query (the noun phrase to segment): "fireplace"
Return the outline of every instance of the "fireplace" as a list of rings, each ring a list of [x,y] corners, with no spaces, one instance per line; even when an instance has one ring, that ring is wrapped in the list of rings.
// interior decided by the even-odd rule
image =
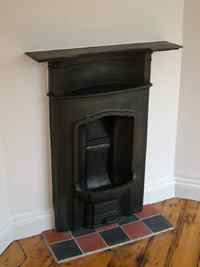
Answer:
[[[53,195],[56,228],[58,231],[75,230],[82,228],[91,228],[120,221],[123,218],[143,209],[143,203],[147,126],[149,90],[151,86],[150,79],[151,54],[156,51],[166,51],[180,48],[180,46],[166,42],[156,42],[152,43],[146,43],[62,50],[32,52],[26,53],[39,62],[47,61],[49,70],[49,98],[52,165]]]

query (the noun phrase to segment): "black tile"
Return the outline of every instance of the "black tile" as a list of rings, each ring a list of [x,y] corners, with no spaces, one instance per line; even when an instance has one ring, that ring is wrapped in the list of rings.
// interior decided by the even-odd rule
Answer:
[[[81,228],[80,229],[73,231],[72,234],[74,237],[78,237],[91,233],[95,232],[95,229]]]
[[[127,216],[121,217],[118,223],[120,225],[126,224],[132,222],[139,220],[135,215],[130,215],[132,216]]]
[[[58,261],[60,261],[69,258],[77,256],[82,254],[81,250],[79,248],[74,241],[75,240],[69,240],[67,241],[62,242],[52,245],[51,244],[51,248],[55,255]]]
[[[159,216],[150,217],[152,218],[144,219],[143,221],[152,231],[153,232],[157,232],[169,229],[169,228],[174,227],[161,215],[157,215]]]
[[[120,227],[119,227],[106,231],[100,232],[100,234],[106,243],[110,246],[114,245],[128,241],[129,241],[129,239],[125,233],[124,233]]]

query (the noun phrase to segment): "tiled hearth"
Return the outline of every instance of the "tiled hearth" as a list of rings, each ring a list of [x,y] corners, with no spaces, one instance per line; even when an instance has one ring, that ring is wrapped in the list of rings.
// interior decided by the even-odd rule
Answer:
[[[83,228],[78,231],[72,232],[63,232],[59,233],[54,231],[55,230],[50,230],[43,232],[43,236],[46,243],[55,260],[59,263],[69,261],[81,257],[102,251],[110,249],[114,247],[119,246],[137,241],[141,239],[147,238],[173,229],[173,226],[160,214],[150,205],[144,207],[142,212],[135,213],[131,216],[122,218],[118,223],[105,226],[94,229],[87,229]]]

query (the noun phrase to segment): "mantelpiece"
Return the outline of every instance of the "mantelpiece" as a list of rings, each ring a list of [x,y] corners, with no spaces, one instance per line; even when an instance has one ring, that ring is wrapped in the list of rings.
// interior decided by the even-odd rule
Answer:
[[[155,42],[150,42],[123,44],[106,46],[86,47],[82,48],[64,49],[53,50],[39,51],[27,52],[25,53],[33,59],[39,62],[43,62],[60,61],[83,56],[83,57],[91,55],[96,55],[104,53],[109,54],[107,53],[129,51],[144,50],[148,49],[153,52],[176,50],[182,48],[180,45],[172,43],[165,41],[159,41]]]

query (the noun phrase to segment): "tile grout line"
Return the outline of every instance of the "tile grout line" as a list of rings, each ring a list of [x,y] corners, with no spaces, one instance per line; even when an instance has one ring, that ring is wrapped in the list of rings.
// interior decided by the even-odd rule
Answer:
[[[110,247],[103,238],[99,232],[97,233],[100,238],[106,246],[107,247],[109,248]]]
[[[45,237],[44,240],[44,241],[46,245],[49,250],[49,251],[51,254],[56,263],[60,263],[59,262],[51,247],[51,246],[47,240],[46,239]]]
[[[159,234],[167,232],[173,230],[174,228],[173,226],[163,230],[157,232],[153,232],[150,228],[144,221],[144,220],[152,218],[157,216],[161,216],[164,217],[160,212],[159,213],[148,216],[143,218],[139,218],[138,216],[134,214],[138,220],[136,220],[120,225],[121,224],[116,224],[115,226],[110,229],[100,231],[94,230],[94,232],[93,232],[83,235],[75,237],[70,230],[64,233],[71,235],[69,236],[71,237],[65,240],[57,241],[50,243],[47,239],[43,233],[42,236],[46,244],[54,259],[57,263],[67,262],[70,261],[86,256],[105,251],[110,250],[113,248],[118,247],[145,239],[156,236]],[[69,257],[65,259],[59,261],[54,253],[54,252],[51,247],[51,245],[54,245],[69,241],[73,240],[79,249],[82,254],[73,257]],[[88,252],[84,252],[82,248],[80,246],[78,242],[79,238],[91,236],[96,234],[104,244],[106,246],[103,248]],[[123,234],[128,237],[128,241],[123,242],[123,241],[114,245],[108,245],[101,235],[102,232],[110,231],[118,227],[122,230]],[[150,232],[149,234],[133,239],[124,231],[123,226],[136,223],[140,223],[143,222],[144,224]]]
[[[119,224],[114,227],[110,229],[106,230],[98,231],[94,230],[94,232],[89,233],[85,234],[75,237],[71,231],[64,232],[64,233],[72,235],[71,236],[71,238],[59,241],[49,242],[47,239],[47,243],[48,241],[50,245],[58,244],[63,242],[78,238],[83,237],[83,236],[86,237],[91,235],[95,233],[99,233],[112,230],[113,229],[121,226],[121,224],[120,226]],[[144,222],[145,219],[149,219],[153,217],[161,215],[162,216],[164,216],[160,213],[158,213],[147,217],[141,218],[140,218],[136,216],[139,219],[131,222],[126,223],[125,222],[122,226],[124,225],[128,225],[128,224],[140,222]],[[42,236],[45,238],[46,238],[44,234],[42,232]]]
[[[42,234],[43,239],[46,239],[49,244],[52,245],[59,244],[63,242],[72,240],[73,238],[72,234],[70,238],[58,241],[54,241],[52,242],[48,241],[48,239],[44,236],[46,235]]]
[[[136,242],[140,240],[141,240],[156,236],[162,233],[164,233],[174,229],[174,227],[171,227],[164,230],[157,232],[158,233],[153,232],[147,235],[133,239],[132,239],[128,241],[122,242],[115,245],[110,246],[97,250],[96,250],[89,252],[84,252],[80,255],[79,255],[72,257],[67,258],[59,261],[58,260],[55,255],[53,251],[49,248],[48,243],[47,246],[53,256],[54,260],[56,257],[56,262],[60,263],[64,262],[68,262],[82,257],[91,255],[97,253],[106,251],[116,247],[119,247],[128,244]]]
[[[72,233],[72,238],[74,239],[84,237],[86,237],[96,233],[96,231],[89,233],[78,236],[74,236]]]
[[[80,250],[82,254],[86,254],[85,253],[79,245],[76,239],[71,239],[73,240],[74,240],[74,241]]]
[[[62,263],[67,262],[84,257],[84,256],[88,256],[94,254],[107,251],[108,250],[125,245],[131,244],[141,240],[147,239],[158,235],[163,233],[168,232],[174,229],[174,227],[172,227],[158,232],[157,233],[153,233],[153,231],[151,234],[141,237],[127,241],[110,246],[106,248],[104,248],[90,252],[82,254],[82,255],[75,256],[64,260],[58,261],[58,260],[55,262]]]

